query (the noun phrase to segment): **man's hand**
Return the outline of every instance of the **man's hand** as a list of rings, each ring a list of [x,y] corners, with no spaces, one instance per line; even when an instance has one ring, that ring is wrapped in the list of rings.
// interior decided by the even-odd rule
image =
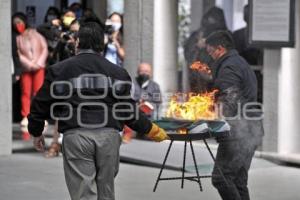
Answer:
[[[45,143],[44,136],[42,135],[38,137],[34,137],[33,144],[36,150],[42,152],[46,151],[45,150]]]
[[[170,139],[168,135],[166,134],[165,130],[159,127],[155,124],[152,124],[152,127],[150,131],[147,135],[148,138],[157,142],[160,142],[164,140]]]

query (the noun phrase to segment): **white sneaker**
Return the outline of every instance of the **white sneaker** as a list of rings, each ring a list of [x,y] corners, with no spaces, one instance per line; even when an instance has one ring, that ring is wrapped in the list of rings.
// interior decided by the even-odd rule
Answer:
[[[28,125],[28,120],[25,116],[20,123],[21,126],[23,127],[27,127]]]

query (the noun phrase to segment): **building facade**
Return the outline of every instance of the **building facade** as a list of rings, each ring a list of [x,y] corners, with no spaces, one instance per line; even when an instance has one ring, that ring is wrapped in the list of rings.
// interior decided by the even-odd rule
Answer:
[[[263,144],[261,148],[261,155],[270,158],[278,158],[282,160],[300,163],[300,123],[298,123],[300,107],[300,70],[299,66],[300,62],[300,45],[299,41],[300,37],[300,3],[296,0],[296,25],[296,44],[294,48],[264,49],[264,60],[263,65],[259,69],[264,75],[263,84],[264,124],[265,134]],[[178,91],[178,77],[177,28],[177,20],[178,16],[177,9],[178,0],[124,0],[124,38],[126,54],[125,65],[131,76],[135,76],[137,67],[140,62],[148,62],[154,66],[154,80],[160,84],[163,94]],[[11,153],[12,149],[12,141],[11,98],[11,75],[11,18],[12,12],[27,6],[17,0],[12,1],[8,0],[0,0],[0,20],[2,26],[0,30],[0,77],[2,94],[0,96],[0,124],[2,124],[0,131],[0,155],[7,155]],[[217,0],[213,1],[209,0],[190,0],[191,18],[190,31],[197,29],[201,19],[202,14],[211,6],[216,5],[224,9],[228,27],[232,30],[242,27],[245,23],[241,20],[242,16],[242,8],[247,2],[247,0]],[[106,18],[107,14],[107,7],[113,7],[104,0],[86,0],[82,2],[88,7],[91,7],[102,20]],[[50,3],[59,7],[66,3],[65,1],[55,0],[49,0]]]

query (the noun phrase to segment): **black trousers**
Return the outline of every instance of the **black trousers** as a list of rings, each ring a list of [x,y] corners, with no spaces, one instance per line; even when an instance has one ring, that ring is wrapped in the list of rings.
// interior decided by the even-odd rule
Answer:
[[[250,199],[247,185],[248,181],[248,171],[250,167],[252,158],[254,154],[255,150],[257,146],[257,142],[254,139],[248,138],[246,139],[239,139],[231,141],[224,141],[220,142],[217,153],[216,158],[216,162],[213,170],[212,177],[212,183],[219,193],[223,200],[248,200]],[[222,170],[224,176],[221,175],[220,170]]]

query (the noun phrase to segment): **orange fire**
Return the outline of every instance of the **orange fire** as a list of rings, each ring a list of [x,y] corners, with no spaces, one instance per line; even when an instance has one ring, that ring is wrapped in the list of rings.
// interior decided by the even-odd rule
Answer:
[[[215,95],[218,91],[219,90],[213,90],[213,91],[200,94],[191,93],[187,94],[178,93],[173,96],[169,104],[168,111],[167,109],[166,117],[181,119],[190,120],[212,120],[217,118],[217,113],[214,109]]]
[[[179,128],[181,129],[177,129],[176,132],[179,134],[187,134],[188,132],[187,128]]]
[[[211,75],[211,71],[207,64],[203,63],[199,62],[201,61],[197,61],[193,63],[190,67],[191,69],[196,71],[201,72],[206,74]]]

